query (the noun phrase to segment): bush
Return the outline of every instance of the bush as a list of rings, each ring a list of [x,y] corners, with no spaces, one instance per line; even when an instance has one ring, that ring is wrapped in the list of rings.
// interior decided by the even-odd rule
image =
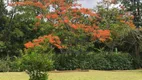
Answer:
[[[135,69],[137,69],[142,68],[142,59],[138,58],[133,58],[134,60],[133,61],[133,65]]]
[[[132,57],[128,54],[124,53],[113,53],[115,52],[109,53],[105,52],[103,53],[96,53],[80,54],[59,54],[55,56],[55,69],[62,70],[73,70],[78,68],[83,69],[88,69],[103,70],[120,70],[133,69],[133,61]]]
[[[32,52],[34,53],[28,54],[23,55],[21,59],[23,60],[21,62],[23,63],[21,65],[23,69],[25,69],[28,74],[30,77],[30,79],[28,80],[47,80],[48,78],[47,73],[46,75],[46,70],[52,68],[53,64],[52,55],[50,54],[40,54],[36,53]]]
[[[77,60],[78,62],[77,55],[75,54],[57,54],[54,56],[55,62],[54,64],[55,68],[55,69],[60,70],[73,70],[77,68],[78,68],[78,64]]]
[[[124,70],[133,69],[132,63],[133,65],[133,60],[131,56],[129,54],[121,53],[112,53],[105,56],[107,57],[104,58],[108,59],[106,60],[110,62],[110,67],[107,69],[114,70]]]
[[[53,65],[53,61],[54,62],[52,58],[53,58],[53,49],[51,49],[48,45],[50,44],[42,44],[45,46],[37,46],[33,48],[31,48],[25,49],[24,54],[25,55],[22,55],[21,59],[20,57],[21,67],[22,69],[26,70],[27,74],[31,77],[30,78],[29,80],[47,80],[48,78],[47,73],[46,75],[46,71],[52,69]]]
[[[90,54],[79,54],[77,55],[78,63],[78,68],[83,69],[90,69],[91,65],[90,67],[90,63],[91,61],[89,60],[93,60],[89,58],[91,57]]]
[[[107,70],[110,66],[110,62],[104,57],[107,55],[101,54],[91,54],[90,57],[92,60],[91,59],[90,64],[91,68],[90,66],[91,69],[102,70]]]
[[[108,66],[109,68],[108,64],[109,66],[109,62],[105,59],[105,55],[101,54],[91,53],[87,53],[89,54],[78,54],[78,60],[79,58],[78,62],[79,66],[78,64],[79,68],[84,69],[98,69],[96,70],[106,69],[106,66]]]
[[[10,70],[11,72],[15,72],[24,71],[21,67],[21,63],[22,63],[20,58],[19,57],[15,57],[12,61],[11,59],[10,65],[8,66],[10,66]]]
[[[0,62],[0,72],[4,72],[9,71],[8,63],[4,60],[1,59]]]
[[[21,60],[16,59],[18,60],[14,59],[9,58],[11,57],[7,57],[4,59],[0,59],[0,72],[13,72],[22,71],[20,67],[20,62],[19,61]]]
[[[4,58],[1,58],[0,61],[0,72],[6,72],[11,71],[11,67],[10,66],[12,61],[10,57],[8,56]]]

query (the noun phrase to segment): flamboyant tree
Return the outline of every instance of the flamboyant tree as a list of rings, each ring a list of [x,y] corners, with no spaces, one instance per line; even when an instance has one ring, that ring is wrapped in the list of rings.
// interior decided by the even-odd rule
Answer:
[[[133,24],[134,15],[131,14],[123,8],[125,7],[121,5],[123,4],[118,4],[118,2],[117,2],[118,0],[105,0],[99,4],[97,8],[98,14],[100,15],[101,19],[99,23],[100,28],[106,29],[110,29],[112,41],[111,40],[108,44],[107,42],[107,47],[109,47],[109,49],[114,50],[116,49],[114,48],[118,48],[118,50],[123,50],[122,49],[122,48],[126,50],[126,48],[129,49],[127,48],[129,47],[125,47],[121,46],[121,49],[117,46],[119,45],[123,45],[121,44],[127,43],[127,41],[123,41],[124,38],[125,40],[126,36],[128,36],[130,32],[136,29],[136,27],[134,23]]]
[[[142,39],[140,25],[141,27],[141,2],[140,0],[112,0],[116,2],[109,2],[110,6],[112,4],[120,5],[116,7],[118,8],[109,7],[109,4],[106,9],[106,7],[99,6],[99,10],[98,11],[100,15],[102,18],[101,23],[100,21],[100,26],[106,29],[109,28],[111,30],[112,38],[113,40],[107,44],[110,48],[111,46],[113,50],[116,48],[121,51],[128,52],[132,54],[137,57],[138,60],[140,57],[141,48]],[[105,0],[107,1],[109,0]],[[117,1],[121,1],[119,2]],[[119,3],[121,2],[121,4]]]
[[[36,46],[40,46],[47,41],[51,44],[52,44],[52,47],[54,47],[62,51],[63,52],[62,50],[65,50],[65,52],[70,51],[75,52],[75,54],[77,50],[77,52],[86,50],[93,42],[97,40],[103,42],[110,38],[110,31],[108,30],[103,30],[98,27],[98,21],[101,19],[97,13],[92,10],[86,8],[82,8],[81,5],[82,4],[77,4],[75,0],[27,0],[29,1],[14,2],[9,4],[10,6],[17,7],[27,8],[28,7],[35,9],[38,9],[34,12],[36,13],[35,19],[36,17],[37,22],[36,22],[34,30],[37,30],[43,28],[40,26],[46,23],[47,25],[43,26],[50,29],[51,30],[46,31],[43,29],[41,30],[48,34],[41,35],[38,39],[34,39],[31,43],[31,41],[25,44],[25,47],[28,48],[32,48]]]

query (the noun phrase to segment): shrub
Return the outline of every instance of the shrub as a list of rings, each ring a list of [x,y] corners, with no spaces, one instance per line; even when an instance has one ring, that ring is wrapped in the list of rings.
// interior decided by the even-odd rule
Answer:
[[[91,65],[90,67],[90,62],[92,61],[89,61],[93,59],[90,59],[90,54],[86,54],[82,53],[84,54],[79,54],[77,55],[78,63],[78,67],[82,69],[90,69]]]
[[[133,61],[132,57],[128,54],[124,53],[120,53],[110,52],[111,53],[105,52],[101,52],[103,53],[96,53],[80,54],[59,54],[54,57],[56,57],[55,60],[55,69],[62,70],[73,70],[77,68],[84,69],[88,69],[103,70],[120,70],[133,69]]]
[[[73,70],[77,68],[78,68],[78,64],[77,60],[78,62],[77,55],[75,54],[57,54],[54,56],[55,62],[54,64],[55,68],[55,69],[60,70]]]
[[[0,60],[0,72],[5,72],[9,70],[8,65],[7,67],[7,62],[4,60]]]
[[[114,70],[122,70],[133,69],[132,63],[133,65],[133,60],[131,56],[129,54],[121,53],[111,53],[105,56],[107,57],[104,58],[108,59],[106,60],[110,62],[110,68],[107,69]]]
[[[13,72],[22,71],[22,69],[20,67],[20,63],[21,63],[19,59],[8,57],[7,57],[3,59],[0,59],[0,72],[10,72],[8,71]]]
[[[133,57],[133,67],[136,69],[142,68],[142,59]]]
[[[91,53],[90,58],[92,58],[92,60],[90,62],[91,69],[102,70],[107,70],[110,66],[110,62],[104,57],[107,55],[101,54],[92,54]]]
[[[11,60],[9,56],[8,56],[4,58],[1,58],[0,61],[0,72],[5,72],[10,71],[10,68]]]
[[[112,52],[108,53],[104,52],[106,53],[102,53],[90,55],[92,56],[92,61],[90,63],[91,65],[91,69],[104,70],[126,70],[133,69],[132,62],[133,64],[132,58],[129,54],[123,53],[118,53]]]
[[[22,59],[22,65],[21,63],[22,68],[26,70],[26,71],[30,77],[30,79],[28,80],[47,80],[48,78],[47,73],[46,75],[46,70],[52,67],[53,65],[52,55],[50,54],[40,54],[36,53],[32,52],[34,53],[28,54],[23,55],[21,59]]]
[[[18,57],[14,57],[12,61],[11,59],[10,65],[9,63],[10,69],[11,72],[15,72],[24,71],[21,66],[21,62],[22,63],[20,58]]]
[[[53,56],[53,49],[50,48],[48,42],[47,44],[43,44],[43,46],[40,46],[40,45],[33,48],[31,48],[25,49],[24,54],[20,59],[21,59],[21,68],[25,70],[26,70],[26,71],[30,77],[30,79],[28,80],[47,80],[48,78],[47,73],[46,75],[46,71],[52,69],[53,65],[53,61],[54,62],[52,58]]]

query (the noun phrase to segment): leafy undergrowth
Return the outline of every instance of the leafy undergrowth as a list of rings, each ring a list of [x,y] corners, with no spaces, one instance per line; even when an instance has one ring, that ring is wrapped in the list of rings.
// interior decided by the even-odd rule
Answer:
[[[101,71],[92,70],[88,71],[81,71],[83,72],[77,71],[71,71],[55,72],[49,72],[49,80],[141,80],[142,76],[142,70],[128,70],[124,71],[126,70],[122,71]],[[28,78],[29,78],[27,74],[23,72],[7,72],[3,73],[0,73],[0,80],[28,80]]]

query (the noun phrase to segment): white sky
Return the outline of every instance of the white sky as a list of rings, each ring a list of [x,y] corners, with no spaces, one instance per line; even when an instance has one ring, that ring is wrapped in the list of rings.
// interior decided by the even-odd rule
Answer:
[[[82,7],[88,8],[92,8],[96,6],[97,4],[97,2],[103,1],[101,0],[81,0],[78,2],[82,4]]]
[[[82,4],[82,7],[89,8],[94,8],[97,4],[97,2],[103,1],[101,0],[79,0],[79,3]],[[10,9],[10,7],[6,8],[9,9]],[[8,0],[4,0],[6,1]]]
[[[92,8],[96,7],[96,6],[98,2],[102,2],[104,0],[79,0],[79,3],[83,4],[82,5],[82,7],[88,8]],[[108,7],[111,8],[119,8],[119,5],[121,4],[114,5],[116,4],[112,4]]]

